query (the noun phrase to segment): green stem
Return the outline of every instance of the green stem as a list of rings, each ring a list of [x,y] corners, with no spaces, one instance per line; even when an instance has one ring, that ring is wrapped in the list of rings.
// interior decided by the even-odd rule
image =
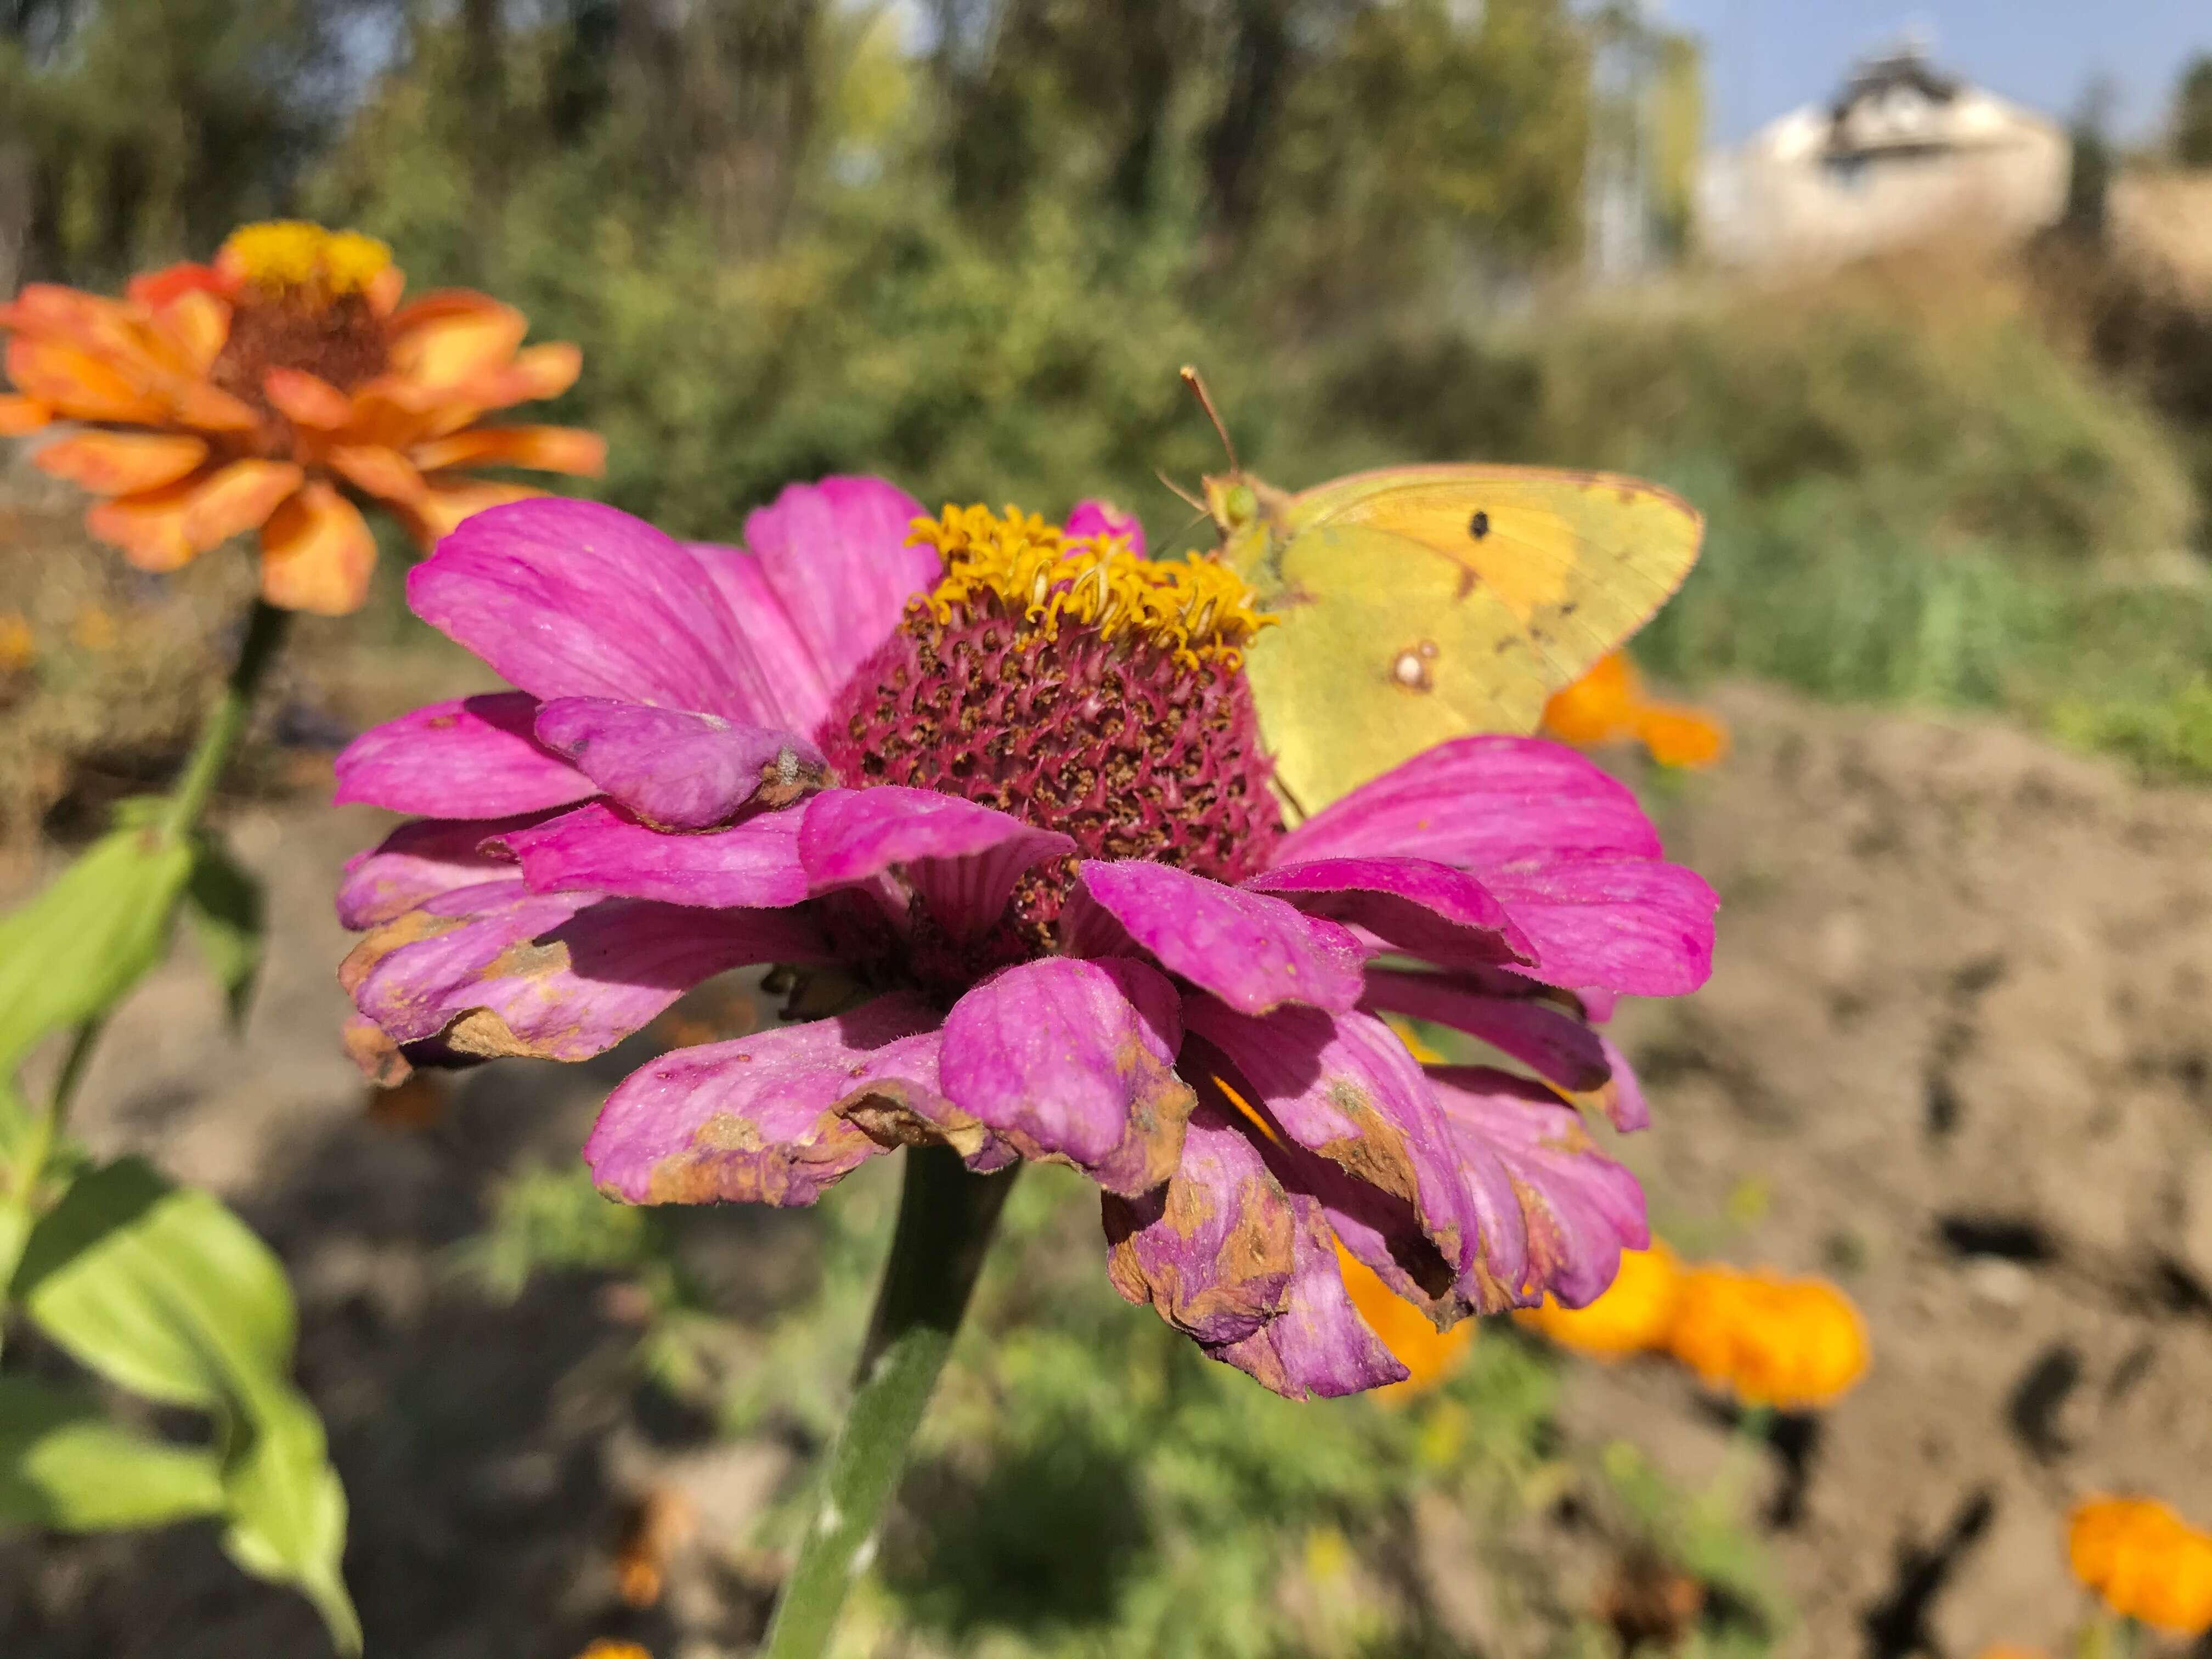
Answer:
[[[283,639],[292,614],[257,599],[250,613],[245,638],[220,700],[206,718],[197,745],[171,794],[161,826],[165,836],[181,836],[195,829],[250,718],[253,701]]]
[[[970,1297],[1018,1166],[997,1176],[972,1175],[949,1147],[909,1148],[897,1223],[846,1419],[829,1450],[822,1493],[759,1659],[816,1659],[826,1651],[847,1592],[867,1564],[868,1547],[906,1462],[908,1450]]]
[[[180,839],[193,833],[250,719],[253,702],[283,641],[292,614],[257,599],[251,611],[237,659],[158,821],[157,834],[168,840]],[[70,1102],[86,1071],[107,1018],[104,1010],[78,1025],[46,1112],[39,1115],[6,1197],[15,1215],[0,1218],[0,1256],[21,1249],[21,1234],[28,1229],[48,1164],[64,1133]],[[7,1273],[0,1273],[0,1308],[4,1308]]]

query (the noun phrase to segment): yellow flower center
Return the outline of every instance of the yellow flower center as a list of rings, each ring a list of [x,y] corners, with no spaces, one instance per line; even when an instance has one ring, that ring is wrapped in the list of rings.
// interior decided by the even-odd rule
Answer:
[[[250,285],[273,295],[308,292],[327,299],[363,292],[392,264],[392,251],[381,241],[353,231],[333,232],[306,221],[277,221],[246,225],[234,231],[223,246],[222,257]]]
[[[939,520],[916,520],[910,540],[934,547],[944,559],[947,573],[928,600],[939,622],[950,622],[955,608],[990,594],[1052,640],[1063,623],[1085,628],[1108,640],[1130,635],[1156,643],[1190,665],[1216,657],[1236,662],[1243,645],[1275,618],[1255,610],[1253,592],[1231,569],[1210,557],[1158,562],[1135,554],[1123,538],[1104,536],[1070,538],[1041,518],[1010,506],[1003,517],[981,506],[945,507]]]

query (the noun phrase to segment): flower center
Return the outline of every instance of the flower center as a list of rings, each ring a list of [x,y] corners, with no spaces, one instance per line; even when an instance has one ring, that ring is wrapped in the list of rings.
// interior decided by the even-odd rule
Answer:
[[[1152,562],[1112,537],[1070,538],[1035,516],[971,507],[917,522],[914,538],[939,550],[947,571],[936,590],[911,602],[898,630],[853,677],[816,736],[827,760],[848,785],[897,784],[961,795],[1073,838],[1085,858],[1155,860],[1231,882],[1261,870],[1283,830],[1240,647],[1271,620],[1255,611],[1251,592],[1226,568],[1210,559]],[[910,971],[927,987],[952,991],[998,966],[1047,953],[1073,870],[1039,866],[1023,880],[1006,915],[983,937],[954,940],[917,904],[906,947]]]
[[[386,331],[370,290],[391,267],[390,250],[382,243],[356,232],[333,232],[299,221],[244,226],[226,240],[216,264],[232,288],[233,313],[228,339],[210,373],[216,385],[247,402],[265,416],[264,447],[276,453],[288,444],[289,430],[270,406],[262,386],[267,370],[280,367],[311,373],[341,391],[350,391],[383,372],[389,360]]]

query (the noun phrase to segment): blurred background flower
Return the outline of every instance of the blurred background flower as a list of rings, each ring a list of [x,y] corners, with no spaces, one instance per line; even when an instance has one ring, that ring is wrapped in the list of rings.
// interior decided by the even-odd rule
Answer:
[[[1728,728],[1716,715],[1694,708],[1654,700],[1647,695],[1641,673],[1624,651],[1605,656],[1579,680],[1553,696],[1544,710],[1543,728],[1547,735],[1578,746],[1595,747],[1627,740],[1641,744],[1656,763],[1670,767],[1697,769],[1714,765],[1725,757],[1729,743]]]
[[[1747,1406],[1796,1410],[1830,1404],[1855,1385],[1868,1367],[1869,1350],[1864,1322],[1849,1298],[1825,1279],[1785,1278],[1770,1273],[1706,1265],[1682,1274],[1667,1340],[1668,1352],[1711,1385],[1726,1387]]]
[[[2212,1629],[2212,1536],[2187,1524],[2170,1505],[2154,1499],[2099,1495],[2081,1501],[2070,1516],[2067,1540],[2068,1560],[2075,1577],[2115,1613],[2175,1635],[2191,1637]]]
[[[106,498],[87,514],[88,527],[144,570],[171,571],[238,534],[259,532],[262,597],[279,607],[337,616],[362,605],[375,557],[375,540],[350,496],[374,501],[399,515],[426,549],[471,511],[539,492],[469,476],[486,465],[594,475],[604,467],[604,442],[575,428],[478,425],[483,414],[562,392],[574,381],[581,358],[572,344],[521,347],[527,324],[518,311],[471,290],[442,290],[401,307],[403,278],[382,242],[295,221],[246,226],[232,234],[210,265],[179,264],[133,278],[122,301],[48,283],[32,283],[0,311],[13,393],[0,394],[0,435],[32,433],[58,421],[73,428],[34,450],[33,465]]]

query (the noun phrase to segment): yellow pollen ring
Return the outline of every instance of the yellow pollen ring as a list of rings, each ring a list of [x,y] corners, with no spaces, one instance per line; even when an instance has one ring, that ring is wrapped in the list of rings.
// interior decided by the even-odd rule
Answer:
[[[1134,554],[1124,538],[1104,536],[1070,538],[1040,517],[1010,506],[1003,516],[981,506],[946,506],[939,520],[916,519],[908,540],[937,549],[947,572],[927,601],[939,622],[950,622],[954,608],[985,595],[994,596],[1052,640],[1063,623],[1089,629],[1107,641],[1133,634],[1167,649],[1188,667],[1212,659],[1237,666],[1242,645],[1277,619],[1255,609],[1253,591],[1227,567],[1209,557],[1158,562]]]
[[[253,286],[272,295],[307,289],[331,298],[365,291],[392,264],[392,252],[385,243],[354,231],[333,232],[306,221],[277,221],[241,226],[224,242],[218,261]]]

